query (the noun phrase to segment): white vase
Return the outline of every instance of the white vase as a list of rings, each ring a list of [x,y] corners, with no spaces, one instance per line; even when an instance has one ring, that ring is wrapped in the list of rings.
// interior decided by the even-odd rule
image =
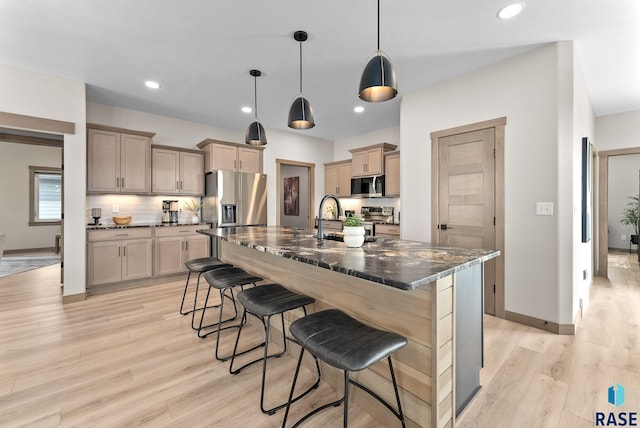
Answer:
[[[194,223],[198,223],[200,222],[200,218],[197,214],[193,214],[195,215],[192,215],[192,222]]]
[[[364,242],[365,231],[363,226],[344,226],[343,229],[345,246],[354,248],[357,247],[361,247]]]

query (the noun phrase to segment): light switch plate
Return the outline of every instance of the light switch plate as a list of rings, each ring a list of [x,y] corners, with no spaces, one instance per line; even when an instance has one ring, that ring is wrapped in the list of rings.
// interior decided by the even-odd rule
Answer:
[[[553,203],[551,202],[537,202],[536,205],[536,215],[547,216],[552,216],[553,214]]]
[[[112,213],[116,214],[117,213],[119,212],[119,208],[118,205],[113,205],[112,208]]]

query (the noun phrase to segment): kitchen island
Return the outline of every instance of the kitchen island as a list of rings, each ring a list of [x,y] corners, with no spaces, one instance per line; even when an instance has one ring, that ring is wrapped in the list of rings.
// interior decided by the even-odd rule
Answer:
[[[470,400],[479,387],[477,380],[482,354],[482,263],[498,255],[498,251],[452,248],[418,242],[382,238],[358,248],[348,248],[341,242],[318,240],[310,233],[295,233],[289,228],[273,226],[212,229],[199,232],[217,238],[218,258],[316,299],[312,311],[337,308],[372,326],[395,332],[407,338],[409,344],[394,355],[402,403],[410,426],[440,427],[455,426],[455,412]],[[393,401],[393,394],[388,377],[388,369],[383,362],[354,375],[355,379],[372,386],[383,398]],[[398,424],[379,404],[356,392],[353,399],[387,426]],[[341,373],[324,366],[323,378],[339,390],[342,380]],[[475,364],[457,364],[457,360],[467,361],[470,355],[475,355]],[[292,314],[289,322],[302,315],[302,311]],[[464,336],[464,343],[456,343],[457,335]],[[464,381],[471,384],[460,386],[458,377]]]

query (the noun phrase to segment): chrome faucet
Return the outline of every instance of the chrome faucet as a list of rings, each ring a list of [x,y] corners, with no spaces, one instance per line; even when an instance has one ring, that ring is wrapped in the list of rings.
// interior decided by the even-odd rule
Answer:
[[[327,199],[333,199],[336,204],[339,217],[343,215],[343,211],[337,196],[332,194],[328,194],[323,197],[320,203],[318,217],[318,228],[317,239],[324,239],[323,226],[322,216],[324,204]]]

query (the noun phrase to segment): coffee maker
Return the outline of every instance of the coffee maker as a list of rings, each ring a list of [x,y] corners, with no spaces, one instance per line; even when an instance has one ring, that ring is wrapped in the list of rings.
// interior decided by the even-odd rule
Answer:
[[[178,206],[178,200],[162,200],[162,223],[178,223],[178,215],[179,211]]]

